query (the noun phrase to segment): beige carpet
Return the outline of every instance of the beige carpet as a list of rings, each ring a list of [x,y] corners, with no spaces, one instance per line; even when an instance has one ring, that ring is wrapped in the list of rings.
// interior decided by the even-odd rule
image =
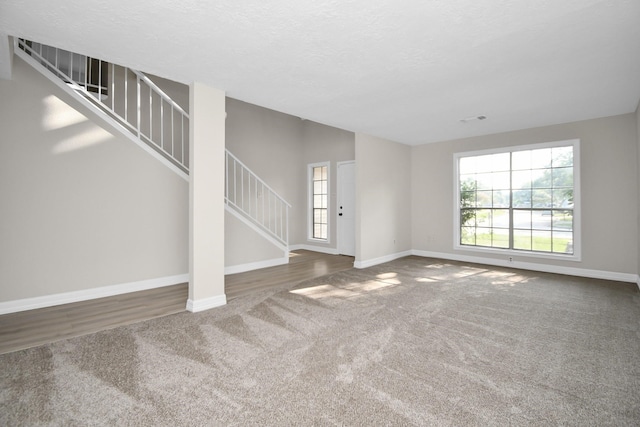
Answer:
[[[640,425],[640,296],[635,285],[461,264],[430,259],[411,257],[363,270],[349,270],[299,284],[292,289],[283,288],[233,300],[228,306],[197,314],[184,313],[27,350],[0,356],[0,425],[276,425],[568,425]]]

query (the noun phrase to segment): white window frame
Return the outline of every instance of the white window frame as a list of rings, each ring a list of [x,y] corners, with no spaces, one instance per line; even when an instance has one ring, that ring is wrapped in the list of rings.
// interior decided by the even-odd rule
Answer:
[[[454,174],[453,178],[454,188],[453,210],[454,216],[454,250],[481,252],[487,254],[504,256],[510,261],[512,256],[553,259],[558,260],[581,261],[581,221],[580,160],[580,140],[576,139],[566,140],[526,145],[514,146],[476,151],[454,153]],[[466,245],[460,243],[461,238],[460,231],[460,205],[459,160],[463,157],[486,155],[565,146],[573,146],[573,178],[574,182],[573,233],[573,254],[551,253],[512,249],[494,248]]]
[[[308,228],[307,226],[308,234],[308,240],[313,242],[324,243],[330,243],[331,229],[331,170],[329,161],[321,162],[309,164],[307,169],[308,173]],[[327,167],[327,238],[325,239],[313,237],[314,218],[313,217],[313,169],[317,167]]]

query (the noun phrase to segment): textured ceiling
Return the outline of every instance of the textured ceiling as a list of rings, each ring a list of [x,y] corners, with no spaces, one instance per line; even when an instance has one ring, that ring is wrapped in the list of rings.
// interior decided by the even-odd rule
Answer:
[[[200,81],[225,91],[231,97],[333,126],[412,144],[417,144],[633,112],[640,98],[640,0],[495,0],[491,1],[461,0],[426,1],[422,0],[315,0],[163,0],[61,0],[0,0],[0,32],[95,56],[182,82]],[[487,120],[462,123],[459,119],[486,114]]]

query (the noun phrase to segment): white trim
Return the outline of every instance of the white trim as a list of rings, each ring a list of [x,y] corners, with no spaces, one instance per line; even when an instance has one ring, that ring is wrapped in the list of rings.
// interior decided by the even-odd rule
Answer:
[[[127,128],[111,117],[90,101],[82,96],[79,95],[62,80],[49,71],[37,61],[23,51],[22,49],[16,48],[14,53],[73,98],[88,108],[95,114],[99,116],[103,121],[124,136],[162,163],[175,173],[186,181],[189,181],[189,175],[183,171],[151,147],[132,134]]]
[[[16,300],[4,302],[0,302],[0,315],[17,312],[42,308],[71,303],[118,295],[152,289],[184,283],[189,281],[189,274],[183,274],[133,282],[88,289]]]
[[[306,244],[299,244],[297,245],[291,245],[290,248],[291,251],[300,250],[306,250],[310,251],[323,253],[331,255],[339,255],[338,249],[328,247],[318,246]]]
[[[186,310],[195,313],[222,306],[227,304],[226,295],[222,294],[213,297],[205,298],[200,300],[196,300],[188,299],[186,306]]]
[[[638,275],[634,274],[577,268],[534,263],[518,261],[516,260],[512,261],[481,257],[419,250],[413,250],[411,255],[449,260],[483,264],[487,265],[520,269],[550,273],[561,274],[582,277],[608,280],[635,283],[638,283]]]
[[[580,180],[581,176],[580,167],[581,160],[580,151],[580,139],[565,140],[533,144],[454,153],[453,157],[453,175],[453,209],[454,217],[453,246],[454,250],[475,251],[494,254],[508,257],[521,256],[535,258],[542,258],[578,262],[582,261],[581,254],[581,193]],[[573,178],[574,182],[573,235],[573,254],[561,254],[509,249],[489,248],[477,246],[460,245],[460,207],[459,162],[460,158],[465,157],[503,153],[510,153],[527,150],[568,146],[573,146]]]
[[[249,263],[225,267],[224,275],[240,273],[259,269],[271,267],[288,264],[289,263],[289,259],[288,255],[281,258],[277,258]]]
[[[396,259],[411,255],[412,255],[413,251],[409,249],[408,251],[404,251],[368,260],[360,261],[356,260],[354,263],[354,267],[359,269],[366,268],[376,265],[395,260]]]
[[[307,216],[307,240],[310,242],[316,242],[330,244],[331,236],[331,161],[325,161],[323,162],[311,163],[307,165],[308,176],[307,181],[308,195],[307,199],[308,203]],[[327,238],[325,239],[313,238],[313,233],[313,167],[323,167],[327,166]]]

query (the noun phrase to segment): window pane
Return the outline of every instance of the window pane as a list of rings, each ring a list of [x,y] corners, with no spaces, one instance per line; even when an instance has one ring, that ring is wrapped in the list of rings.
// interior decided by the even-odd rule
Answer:
[[[558,253],[562,253],[573,254],[573,233],[569,232],[555,232],[554,230],[553,235],[553,252]]]
[[[327,210],[325,209],[314,209],[314,223],[319,223],[326,224],[327,222]]]
[[[532,227],[531,220],[531,211],[521,210],[514,210],[513,217],[514,224],[514,228],[526,229],[530,229]]]
[[[573,187],[573,168],[558,168],[553,170],[552,174],[553,176],[553,188],[560,187]]]
[[[517,151],[512,153],[512,170],[527,170],[531,168],[531,150],[526,150],[524,151]]]
[[[493,237],[492,246],[500,248],[509,248],[509,234],[508,230],[500,229],[493,229]]]
[[[476,193],[477,201],[477,203],[476,201],[478,207],[492,207],[493,199],[493,192],[489,190],[490,191],[479,191]]]
[[[476,230],[475,227],[462,227],[461,232],[461,244],[466,245],[474,245],[476,244],[475,235]]]
[[[519,230],[515,229],[513,233],[514,233],[514,249],[525,250],[531,250],[531,230]]]
[[[510,171],[510,153],[506,153],[500,153],[492,155],[492,171]]]
[[[475,157],[463,157],[465,158],[460,158],[459,163],[459,172],[461,175],[466,174],[472,174],[476,172],[476,161]]]
[[[510,189],[510,172],[494,172],[492,178],[492,188],[495,190]]]
[[[491,247],[492,242],[491,229],[492,228],[484,228],[478,227],[476,230],[476,245],[480,246],[484,246]]]
[[[535,208],[548,208],[552,207],[552,200],[551,195],[552,193],[550,189],[539,189],[532,191],[532,206]]]
[[[462,192],[461,193],[461,199],[460,203],[461,207],[465,208],[468,207],[475,207],[476,205],[476,195],[475,191],[464,191]]]
[[[327,228],[328,228],[326,224],[323,224],[320,226],[321,232],[320,238],[325,239],[329,238],[328,237]]]
[[[531,186],[534,188],[552,188],[552,174],[551,169],[536,169],[531,171],[531,175],[532,179]]]
[[[464,191],[469,191],[474,190],[477,188],[475,180],[476,180],[476,175],[474,174],[466,174],[460,176],[460,180],[461,184],[460,188]]]
[[[323,196],[321,195],[315,195],[313,198],[313,207],[316,208],[321,208],[322,206],[322,202]]]
[[[328,167],[324,166],[321,168],[322,176],[321,174],[322,180],[326,180],[328,179],[327,172],[327,168]]]
[[[573,212],[568,210],[553,210],[552,226],[554,231],[573,231]]]
[[[323,181],[314,181],[313,186],[313,193],[317,195],[317,194],[321,194],[323,193],[322,188]]]
[[[494,209],[492,212],[492,227],[497,228],[504,228],[509,229],[509,209]]]
[[[526,170],[524,171],[514,171],[512,174],[512,189],[518,189],[531,188],[531,170]]]
[[[476,177],[476,185],[478,190],[485,190],[492,189],[493,185],[492,182],[492,178],[493,174],[489,173],[486,173],[482,174],[477,174]]]
[[[501,207],[506,208],[510,207],[510,191],[508,190],[499,190],[493,192],[493,207]]]
[[[573,146],[566,146],[564,147],[556,147],[552,148],[552,166],[555,167],[573,166]]]
[[[313,179],[314,181],[323,179],[322,178],[322,167],[314,167],[313,170]]]
[[[492,155],[482,155],[484,156],[479,156],[475,157],[476,161],[476,169],[478,173],[489,172],[493,171],[492,170]]]
[[[573,206],[573,188],[560,188],[558,189],[554,189],[552,193],[553,197],[553,207],[559,208],[563,207],[567,208]]]
[[[532,233],[532,250],[536,251],[551,252],[551,231],[537,231],[533,230]]]
[[[552,218],[551,211],[532,211],[532,228],[536,230],[551,230],[551,222]]]
[[[473,209],[462,209],[461,212],[461,217],[460,222],[462,226],[474,226],[476,225],[475,216],[475,210]]]
[[[542,149],[531,150],[531,168],[536,169],[549,168],[551,165],[551,148],[546,148]]]
[[[532,200],[532,190],[517,190],[513,192],[513,208],[530,208]]]
[[[480,210],[476,210],[476,222],[478,226],[490,227],[491,225],[491,210],[487,209],[478,209]]]

